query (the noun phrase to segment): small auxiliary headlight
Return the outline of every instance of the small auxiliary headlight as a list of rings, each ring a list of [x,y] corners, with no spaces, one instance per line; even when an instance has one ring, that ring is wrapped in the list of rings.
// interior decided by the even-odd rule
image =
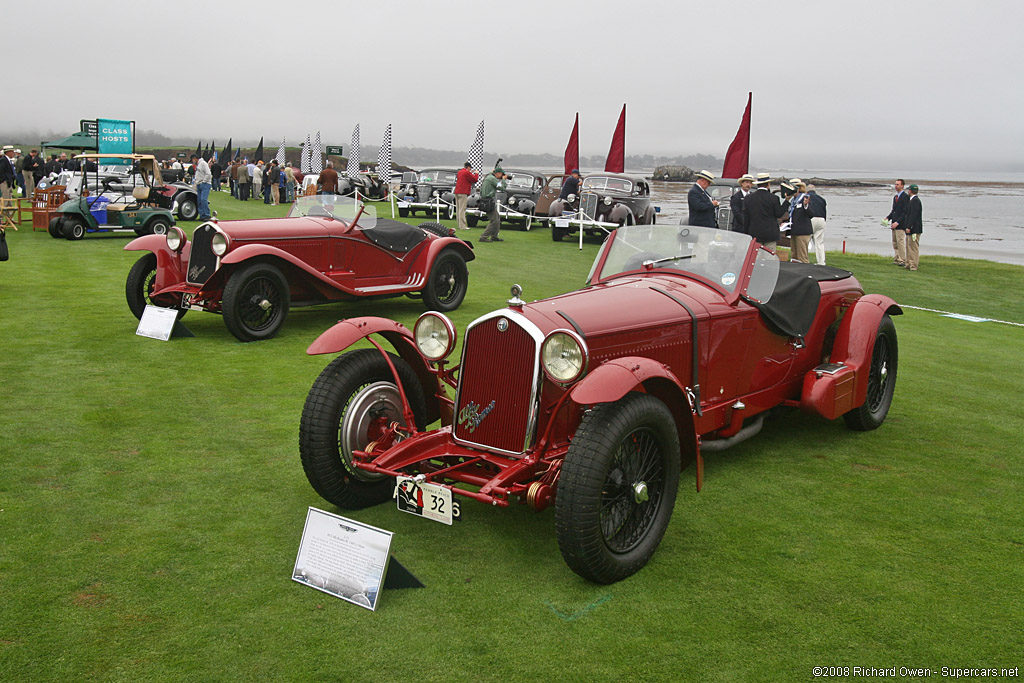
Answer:
[[[566,198],[568,202],[573,203],[576,199],[576,194],[572,193],[570,193]]]
[[[222,232],[217,232],[212,239],[211,245],[211,249],[216,256],[223,256],[227,251],[230,244],[230,239]]]
[[[573,332],[566,330],[557,330],[548,335],[543,343],[541,354],[542,365],[549,378],[558,383],[569,383],[577,379],[585,372],[588,358],[586,346],[582,339]]]
[[[183,230],[173,225],[166,233],[166,244],[169,249],[175,252],[179,252],[184,246],[187,241],[187,238]]]
[[[414,338],[418,349],[422,356],[429,361],[438,361],[448,356],[454,349],[457,338],[456,330],[451,320],[442,314],[428,311],[421,315],[414,326]]]
[[[613,201],[612,197],[608,196],[607,196],[603,199],[603,203],[607,206],[610,206],[613,202]]]

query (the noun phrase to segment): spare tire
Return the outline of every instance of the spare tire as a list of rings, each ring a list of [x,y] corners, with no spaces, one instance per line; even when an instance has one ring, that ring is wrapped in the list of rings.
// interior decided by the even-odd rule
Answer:
[[[441,237],[447,237],[454,236],[455,232],[453,228],[448,227],[436,222],[422,222],[417,227],[431,233]]]

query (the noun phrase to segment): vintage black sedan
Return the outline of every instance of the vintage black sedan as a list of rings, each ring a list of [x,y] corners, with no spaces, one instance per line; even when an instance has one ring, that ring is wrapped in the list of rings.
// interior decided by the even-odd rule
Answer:
[[[457,173],[455,169],[430,168],[419,172],[408,172],[404,174],[401,188],[397,195],[398,199],[398,209],[400,217],[407,217],[421,210],[425,215],[437,217],[438,212],[441,218],[455,218],[455,202],[454,191]]]
[[[548,182],[548,177],[536,171],[509,169],[506,173],[506,190],[498,192],[496,196],[503,223],[528,231],[538,211],[538,205],[543,191]],[[470,196],[467,202],[467,222],[470,227],[475,227],[480,219],[484,218],[477,206],[480,197],[478,191]]]
[[[565,199],[560,199],[551,203],[548,214],[552,219],[552,239],[559,242],[567,235],[582,229],[585,234],[603,236],[608,230],[627,225],[656,223],[656,209],[651,203],[651,184],[642,176],[608,173],[597,173],[586,177],[582,183],[579,196],[571,195]]]

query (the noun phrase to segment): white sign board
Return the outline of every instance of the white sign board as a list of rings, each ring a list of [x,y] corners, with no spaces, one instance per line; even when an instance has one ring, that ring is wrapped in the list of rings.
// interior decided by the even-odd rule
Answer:
[[[165,341],[169,340],[175,323],[177,319],[177,310],[150,305],[147,305],[140,320],[136,333],[137,335]]]
[[[318,509],[309,507],[303,534],[292,575],[292,580],[374,611],[387,568],[392,533]]]

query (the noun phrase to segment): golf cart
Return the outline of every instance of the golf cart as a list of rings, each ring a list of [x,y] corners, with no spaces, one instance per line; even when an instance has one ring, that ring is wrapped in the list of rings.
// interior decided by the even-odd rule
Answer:
[[[159,167],[153,155],[131,154],[106,154],[86,153],[75,158],[94,161],[96,195],[84,190],[78,197],[67,200],[59,207],[57,216],[51,220],[47,230],[53,238],[64,237],[70,240],[80,240],[89,232],[107,232],[117,229],[133,229],[137,235],[165,234],[175,223],[171,210],[174,200],[165,194]],[[130,162],[141,183],[132,187],[130,192],[100,180],[99,166],[106,160],[115,159]]]

